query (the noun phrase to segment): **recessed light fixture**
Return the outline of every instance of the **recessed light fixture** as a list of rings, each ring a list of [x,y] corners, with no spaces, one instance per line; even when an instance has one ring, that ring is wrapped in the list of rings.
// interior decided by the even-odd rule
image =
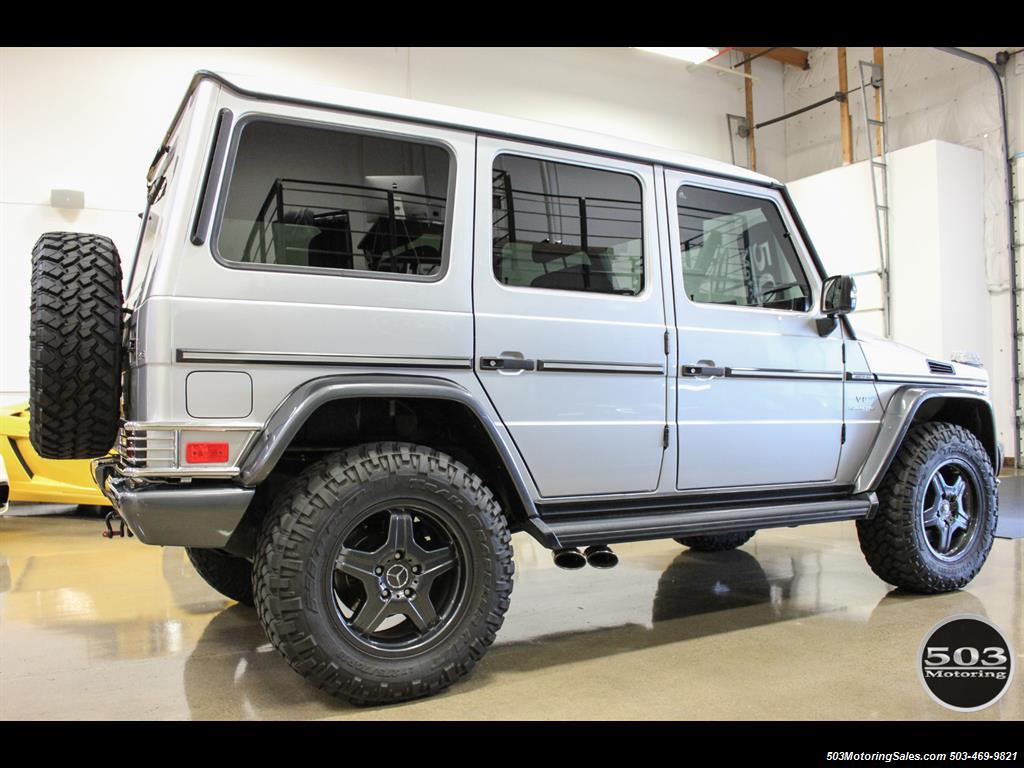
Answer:
[[[636,50],[640,50],[677,59],[695,64],[703,63],[718,55],[720,51],[716,48],[698,47],[635,47]]]

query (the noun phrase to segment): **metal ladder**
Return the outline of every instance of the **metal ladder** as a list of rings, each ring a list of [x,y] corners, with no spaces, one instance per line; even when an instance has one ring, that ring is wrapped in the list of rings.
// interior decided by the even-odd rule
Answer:
[[[1021,405],[1024,401],[1024,259],[1021,254],[1024,247],[1024,152],[1016,154],[1011,161],[1011,187],[1014,206],[1013,237],[1014,256],[1016,264],[1015,270],[1017,311],[1017,323],[1014,331],[1017,362],[1015,374],[1016,404],[1015,416],[1016,424],[1015,464],[1019,469],[1024,455],[1024,410]]]
[[[872,187],[878,243],[879,269],[856,273],[855,275],[878,275],[881,285],[881,306],[862,311],[881,311],[883,319],[883,334],[891,338],[891,299],[889,287],[890,241],[889,233],[888,170],[886,159],[888,155],[888,147],[886,127],[886,110],[882,71],[880,66],[871,61],[859,61],[861,101],[868,148],[868,156]],[[880,120],[869,116],[868,105],[868,87],[880,89]],[[876,143],[872,128],[877,129],[881,136],[881,152],[876,156]]]

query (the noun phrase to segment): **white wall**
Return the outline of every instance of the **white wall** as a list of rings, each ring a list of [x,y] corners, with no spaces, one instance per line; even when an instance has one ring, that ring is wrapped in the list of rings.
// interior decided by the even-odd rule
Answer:
[[[790,181],[787,185],[812,240],[829,274],[855,274],[879,269],[878,243],[869,170],[866,161],[825,171],[800,179]],[[858,290],[858,309],[851,317],[854,328],[881,335],[884,329],[880,309],[882,302],[880,279],[873,275],[858,275],[856,279]]]
[[[985,67],[932,48],[895,48],[884,48],[888,141],[890,151],[937,139],[981,150],[984,160],[985,237],[989,280],[993,287],[1006,286],[1009,271],[1002,133],[994,79]],[[842,165],[838,104],[832,104],[786,121],[787,179],[800,178]],[[809,71],[787,68],[784,74],[785,107],[787,111],[827,97],[838,89],[836,48],[818,48],[811,50]],[[1007,69],[1008,110],[1011,154],[1024,147],[1024,55],[1017,55]],[[855,161],[866,160],[868,151],[859,92],[850,95]],[[850,88],[859,84],[857,61],[872,59],[871,48],[848,48],[848,74]],[[974,48],[969,50],[993,60],[999,48]],[[869,101],[869,113],[874,116],[873,96]]]
[[[1004,358],[993,345],[992,322],[985,276],[983,188],[983,157],[981,151],[935,140],[896,151],[890,156],[893,179],[892,274],[893,309],[892,318],[895,338],[944,359],[956,350],[976,351],[989,371],[1001,437],[1008,446],[1012,440],[1011,383],[1000,366]]]
[[[987,315],[992,335],[992,350],[986,362],[994,382],[993,388],[1002,438],[1009,454],[1013,454],[1012,423],[1012,341],[1007,213],[1001,127],[995,82],[987,68],[932,48],[885,48],[885,83],[889,150],[911,147],[933,138],[978,150],[982,156],[983,259],[988,296],[976,295],[976,302],[966,309],[971,316]],[[832,104],[786,121],[787,180],[803,178],[842,166],[838,104]],[[790,111],[828,96],[839,88],[836,48],[816,48],[810,52],[811,69],[804,71],[788,68],[784,72],[785,110]],[[1008,138],[1011,155],[1024,150],[1024,54],[1013,57],[1004,74],[1009,125]],[[859,92],[849,97],[854,130],[854,159],[865,160],[868,151]],[[872,59],[871,48],[848,48],[849,87],[859,84],[857,61]],[[915,185],[916,180],[893,169],[891,180],[893,187]],[[999,48],[970,48],[972,52],[993,60]],[[894,264],[901,257],[893,247]],[[873,98],[868,110],[873,115]]]
[[[1012,375],[1000,332],[994,326],[985,275],[983,161],[982,151],[936,140],[894,151],[888,156],[892,180],[890,201],[892,262],[890,267],[892,338],[936,358],[947,359],[955,351],[978,352],[990,373],[1000,438],[1008,448],[1013,436]],[[826,171],[789,183],[789,188],[829,273],[854,273],[878,268],[878,247],[867,161]],[[880,307],[879,285],[876,277],[858,278],[860,308]],[[852,317],[855,329],[881,333],[880,313],[857,311]]]
[[[725,115],[744,112],[743,79],[627,48],[526,49],[413,48],[19,49],[0,48],[0,279],[4,297],[0,318],[0,400],[22,397],[27,388],[29,251],[40,232],[55,230],[91,231],[112,236],[122,254],[131,253],[143,200],[145,171],[193,72],[201,68],[240,74],[254,74],[365,90],[557,123],[623,136],[728,161],[731,155]],[[761,115],[780,114],[783,107],[781,64],[762,58],[754,61],[755,105]],[[758,134],[759,170],[782,178],[786,172],[784,128],[779,125]],[[65,213],[48,206],[52,188],[83,190],[86,210]]]

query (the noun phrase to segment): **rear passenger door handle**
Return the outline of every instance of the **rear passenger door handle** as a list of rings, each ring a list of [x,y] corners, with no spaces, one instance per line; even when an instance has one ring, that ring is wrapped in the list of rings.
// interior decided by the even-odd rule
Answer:
[[[697,377],[723,377],[727,375],[728,368],[724,367],[719,367],[715,365],[714,361],[708,360],[700,360],[695,364],[682,364],[680,372],[682,376]]]
[[[480,364],[481,370],[532,371],[536,369],[536,361],[531,359],[527,359],[511,357],[480,357]]]

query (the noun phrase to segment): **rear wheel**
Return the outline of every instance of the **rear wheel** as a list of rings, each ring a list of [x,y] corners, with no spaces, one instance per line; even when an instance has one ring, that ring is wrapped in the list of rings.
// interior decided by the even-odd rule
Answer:
[[[975,436],[959,425],[935,422],[912,427],[878,490],[879,510],[873,518],[856,522],[861,548],[872,570],[885,581],[908,591],[927,593],[945,592],[961,588],[973,579],[984,563],[992,546],[998,511],[995,474],[987,452]]]
[[[254,577],[257,611],[270,639],[294,669],[320,688],[359,704],[395,702],[439,692],[469,672],[493,640],[509,604],[513,567],[509,530],[501,509],[484,483],[465,466],[440,451],[405,443],[385,443],[354,447],[313,465],[275,502],[264,523],[257,550]]]
[[[51,459],[84,459],[104,456],[115,443],[118,428],[121,381],[122,307],[121,268],[117,251],[111,239],[97,235],[73,233],[48,233],[39,238],[32,253],[30,344],[30,442],[40,457]]]
[[[742,546],[754,536],[755,531],[745,531],[733,533],[708,535],[700,535],[674,538],[677,542],[693,550],[704,552],[715,552],[732,550]]]

